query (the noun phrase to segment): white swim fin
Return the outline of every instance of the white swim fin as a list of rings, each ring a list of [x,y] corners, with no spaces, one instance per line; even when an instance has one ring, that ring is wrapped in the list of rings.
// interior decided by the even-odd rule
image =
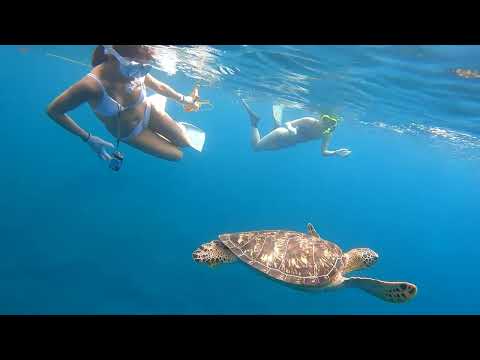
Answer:
[[[205,141],[206,135],[204,131],[194,125],[183,122],[178,122],[179,125],[186,134],[192,148],[200,152],[204,149],[203,148]]]
[[[277,124],[282,124],[283,113],[284,105],[280,104],[274,104],[272,107],[273,116]]]

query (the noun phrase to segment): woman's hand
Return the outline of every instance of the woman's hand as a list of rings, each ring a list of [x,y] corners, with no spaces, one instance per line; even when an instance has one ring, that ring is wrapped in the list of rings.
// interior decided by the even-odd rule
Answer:
[[[96,154],[102,159],[106,161],[110,161],[112,159],[111,155],[107,152],[107,149],[114,149],[114,145],[111,143],[104,140],[99,137],[95,136],[93,136],[89,134],[89,136],[86,141],[87,143]]]
[[[346,157],[351,154],[351,151],[347,149],[343,148],[345,149],[339,149],[335,151],[335,154],[342,157]]]
[[[187,105],[194,106],[197,99],[193,98],[195,97],[190,96],[186,96],[182,95],[182,98],[180,102],[184,105]]]

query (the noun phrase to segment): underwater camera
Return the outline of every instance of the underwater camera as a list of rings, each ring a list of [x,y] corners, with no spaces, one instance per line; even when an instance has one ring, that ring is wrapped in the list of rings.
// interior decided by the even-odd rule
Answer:
[[[115,171],[119,171],[122,165],[124,157],[119,151],[114,151],[112,154],[112,158],[109,163],[109,167],[113,170]]]

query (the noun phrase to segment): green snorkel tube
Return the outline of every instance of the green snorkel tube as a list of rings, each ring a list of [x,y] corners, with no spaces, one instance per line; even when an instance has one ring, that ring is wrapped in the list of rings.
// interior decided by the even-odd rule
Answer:
[[[332,133],[335,128],[336,128],[338,124],[341,119],[340,117],[336,117],[328,115],[321,115],[320,119],[322,120],[326,119],[331,122],[333,122],[333,125],[329,126],[323,133],[324,135],[328,135]]]

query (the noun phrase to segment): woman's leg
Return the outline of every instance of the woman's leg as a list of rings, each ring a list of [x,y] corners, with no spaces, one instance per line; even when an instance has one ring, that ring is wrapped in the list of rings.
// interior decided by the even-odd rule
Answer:
[[[257,126],[260,119],[248,106],[243,99],[240,99],[241,104],[243,105],[247,112],[250,118],[251,126],[252,124],[251,142],[253,149],[256,151],[272,150],[280,148],[279,140],[281,140],[284,136],[288,136],[288,130],[282,127],[277,128],[272,131],[268,134],[262,138],[261,137]]]
[[[273,150],[285,147],[287,138],[291,135],[287,129],[283,127],[279,127],[273,130],[262,138],[261,139],[259,131],[256,126],[252,126],[252,134],[251,141],[253,149],[256,151]]]
[[[286,147],[290,145],[288,139],[291,135],[287,129],[283,127],[279,127],[269,133],[259,140],[255,145],[254,149],[257,151],[270,150],[274,150]]]
[[[189,142],[184,132],[180,126],[165,112],[163,106],[156,106],[155,101],[151,101],[151,110],[149,124],[149,128],[154,132],[158,133],[169,140],[175,145],[179,147],[184,147],[189,146]]]
[[[249,115],[252,128],[251,143],[252,146],[254,150],[261,150],[256,148],[261,139],[259,131],[257,126],[260,119],[249,107],[243,99],[240,99],[241,104],[243,105],[248,114]]]
[[[160,158],[172,161],[177,161],[182,159],[183,155],[181,150],[176,146],[170,142],[166,139],[156,134],[150,129],[146,128],[138,135],[132,139],[127,141],[128,144],[144,152],[154,156]]]

